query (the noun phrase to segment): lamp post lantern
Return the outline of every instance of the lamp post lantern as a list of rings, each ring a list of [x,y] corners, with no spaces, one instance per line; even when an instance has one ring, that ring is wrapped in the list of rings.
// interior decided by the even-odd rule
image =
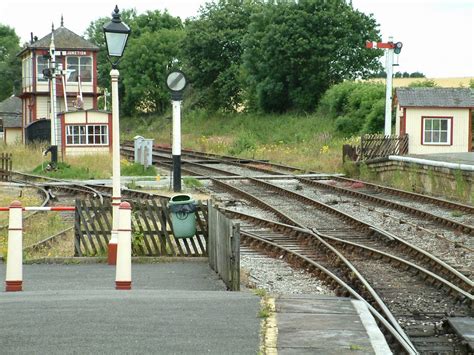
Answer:
[[[183,72],[179,70],[174,70],[167,75],[166,84],[171,93],[172,103],[172,147],[173,169],[173,192],[181,192],[181,104],[183,93],[187,83],[186,78]]]
[[[120,152],[119,109],[118,83],[119,73],[117,66],[121,59],[131,31],[127,25],[121,22],[118,6],[116,6],[112,14],[112,20],[103,26],[104,35],[109,59],[112,65],[112,69],[110,73],[112,90],[112,161],[113,174],[112,179],[113,183],[112,204],[112,228],[111,237],[108,247],[108,261],[109,265],[115,265],[116,263],[118,237],[117,237],[119,226],[119,207],[121,202],[120,173]]]

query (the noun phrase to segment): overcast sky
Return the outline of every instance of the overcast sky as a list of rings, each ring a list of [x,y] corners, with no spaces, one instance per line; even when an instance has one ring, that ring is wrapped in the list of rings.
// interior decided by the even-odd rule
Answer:
[[[411,72],[419,71],[430,77],[455,77],[474,76],[474,0],[353,0],[354,7],[367,14],[373,13],[379,25],[383,40],[387,41],[389,36],[403,43],[403,50],[399,57],[399,66],[394,70]],[[95,0],[69,1],[71,0],[52,1],[0,0],[0,23],[14,28],[23,41],[29,40],[31,31],[40,38],[50,33],[52,21],[57,28],[60,24],[61,13],[64,15],[64,26],[82,36],[90,22],[104,16],[109,16],[116,4],[122,9],[135,8],[139,14],[149,10],[167,10],[170,14],[184,18],[198,15],[199,6],[208,1],[202,0],[156,0],[152,1],[132,0]]]

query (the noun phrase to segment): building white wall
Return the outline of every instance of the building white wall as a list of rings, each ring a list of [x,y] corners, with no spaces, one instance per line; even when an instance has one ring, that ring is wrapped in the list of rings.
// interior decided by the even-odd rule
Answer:
[[[7,145],[10,144],[15,144],[22,143],[22,128],[4,128],[4,141]]]
[[[468,152],[470,144],[469,139],[469,122],[470,118],[468,109],[454,108],[414,108],[408,107],[406,110],[406,132],[409,136],[409,154],[424,154],[441,153]],[[452,117],[452,145],[423,145],[422,140],[422,117]],[[399,118],[402,114],[397,109],[397,132],[399,132],[400,125]]]
[[[110,154],[110,151],[108,146],[100,147],[94,146],[96,147],[85,147],[87,146],[76,147],[66,146],[65,151],[65,155],[68,156],[88,155],[95,154]]]

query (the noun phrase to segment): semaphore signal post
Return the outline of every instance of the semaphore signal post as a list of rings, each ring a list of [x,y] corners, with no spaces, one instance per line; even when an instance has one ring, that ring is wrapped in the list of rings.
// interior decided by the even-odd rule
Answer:
[[[394,54],[399,54],[403,46],[402,42],[393,43],[393,37],[389,37],[389,42],[366,42],[366,48],[371,48],[384,49],[386,54],[386,73],[387,77],[386,82],[386,90],[385,113],[385,118],[384,133],[387,137],[391,135],[391,124],[392,102],[393,71],[394,61]]]

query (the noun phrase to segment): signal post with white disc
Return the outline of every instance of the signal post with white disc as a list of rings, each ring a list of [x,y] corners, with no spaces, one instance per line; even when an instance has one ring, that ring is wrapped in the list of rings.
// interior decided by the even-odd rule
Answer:
[[[173,169],[173,192],[181,192],[181,104],[184,90],[187,84],[186,78],[183,72],[179,70],[174,70],[167,75],[166,84],[171,93],[172,103],[172,147]]]

